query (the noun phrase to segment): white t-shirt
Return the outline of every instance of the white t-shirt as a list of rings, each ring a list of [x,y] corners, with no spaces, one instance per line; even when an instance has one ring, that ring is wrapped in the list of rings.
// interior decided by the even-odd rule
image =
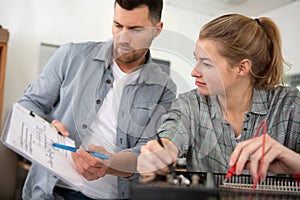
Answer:
[[[113,85],[106,96],[101,107],[97,113],[97,116],[92,123],[89,130],[89,134],[85,138],[82,143],[82,147],[86,148],[89,144],[93,144],[97,146],[103,146],[108,152],[115,153],[116,151],[116,141],[117,119],[120,101],[124,87],[129,84],[134,83],[140,75],[141,68],[129,74],[122,72],[114,60],[111,68],[113,73],[114,79]],[[92,198],[111,198],[118,199],[118,192],[117,177],[110,175],[106,175],[98,180],[90,181],[84,179],[84,187],[82,191],[83,194]]]
[[[238,135],[240,136],[235,137],[237,143],[241,141],[241,135],[243,134]]]

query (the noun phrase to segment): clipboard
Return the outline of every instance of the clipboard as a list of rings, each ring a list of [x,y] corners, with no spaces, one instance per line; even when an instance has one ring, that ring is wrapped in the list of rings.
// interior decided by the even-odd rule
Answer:
[[[67,137],[60,135],[57,131],[54,126],[33,112],[26,109],[16,102],[10,112],[4,128],[1,135],[1,141],[6,146],[28,160],[41,166],[52,173],[68,185],[73,186],[76,191],[81,191],[83,187],[83,177],[77,172],[69,151],[61,149],[55,148],[51,145],[54,143],[58,143],[74,147],[75,145],[74,141]]]

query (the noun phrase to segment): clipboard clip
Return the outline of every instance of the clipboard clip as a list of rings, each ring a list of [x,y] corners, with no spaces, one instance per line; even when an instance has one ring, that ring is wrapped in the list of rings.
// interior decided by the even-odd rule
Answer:
[[[53,127],[55,126],[53,125],[49,122],[40,116],[36,114],[32,111],[29,112],[29,113],[32,117],[36,117],[36,116],[41,120],[44,122],[46,122],[48,124],[57,131],[59,135],[63,136],[63,134],[59,131],[55,128],[57,127]]]
[[[33,117],[35,117],[35,115],[33,111],[30,111],[30,115]]]

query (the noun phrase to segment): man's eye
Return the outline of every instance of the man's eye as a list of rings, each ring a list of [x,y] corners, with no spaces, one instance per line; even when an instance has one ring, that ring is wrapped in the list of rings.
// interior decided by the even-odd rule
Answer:
[[[142,32],[143,29],[141,28],[134,28],[130,30],[133,32],[138,33]]]
[[[123,27],[119,24],[115,24],[115,27],[119,29]]]

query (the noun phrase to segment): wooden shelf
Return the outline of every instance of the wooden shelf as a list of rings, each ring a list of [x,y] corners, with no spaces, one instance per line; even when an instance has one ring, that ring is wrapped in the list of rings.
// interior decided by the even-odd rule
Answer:
[[[2,29],[0,26],[0,42],[7,43],[9,38],[9,33],[6,29]]]
[[[0,126],[1,128],[2,116],[3,96],[4,92],[5,74],[6,65],[7,49],[7,44],[9,37],[9,33],[6,29],[2,29],[0,25]]]

